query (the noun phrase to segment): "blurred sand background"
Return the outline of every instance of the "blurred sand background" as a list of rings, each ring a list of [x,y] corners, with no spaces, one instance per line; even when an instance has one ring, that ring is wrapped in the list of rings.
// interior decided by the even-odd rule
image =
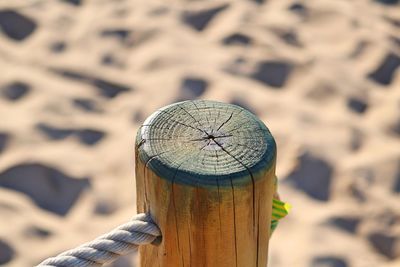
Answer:
[[[14,267],[33,266],[45,258],[88,241],[126,221],[136,213],[133,150],[136,131],[145,118],[158,108],[183,99],[211,99],[241,105],[258,115],[269,127],[278,142],[278,173],[281,197],[294,206],[291,214],[280,225],[271,240],[269,267],[400,267],[400,2],[388,0],[346,0],[186,1],[67,0],[0,0],[0,265]],[[135,266],[136,257],[134,253],[119,260],[109,266],[122,267]]]

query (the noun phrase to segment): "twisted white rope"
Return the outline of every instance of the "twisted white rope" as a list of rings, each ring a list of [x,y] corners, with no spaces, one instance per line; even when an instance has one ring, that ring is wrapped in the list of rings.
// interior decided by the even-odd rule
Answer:
[[[158,227],[153,223],[149,214],[137,214],[131,221],[116,228],[110,232],[101,236],[90,242],[84,244],[76,248],[67,251],[60,254],[55,257],[49,258],[37,265],[37,267],[89,267],[101,266],[105,263],[113,261],[118,257],[126,254],[137,248],[140,245],[153,243],[157,237],[161,236],[161,233]]]

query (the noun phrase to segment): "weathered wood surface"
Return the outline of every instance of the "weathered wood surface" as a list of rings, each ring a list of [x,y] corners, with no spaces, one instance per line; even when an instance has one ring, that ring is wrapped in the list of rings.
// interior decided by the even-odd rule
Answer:
[[[275,171],[276,149],[275,141],[266,126],[250,112],[237,106],[211,101],[199,101],[180,102],[163,108],[157,111],[146,120],[139,130],[136,141],[136,162],[137,204],[138,212],[150,212],[154,220],[161,229],[162,239],[160,244],[140,247],[140,267],[178,267],[182,266],[229,267],[246,267],[267,266],[268,248]]]

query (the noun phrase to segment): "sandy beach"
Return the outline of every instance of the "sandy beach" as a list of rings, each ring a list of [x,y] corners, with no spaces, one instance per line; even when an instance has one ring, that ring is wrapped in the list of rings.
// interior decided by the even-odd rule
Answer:
[[[281,198],[293,205],[290,215],[282,221],[270,241],[269,267],[400,267],[400,2],[392,0],[319,1],[268,0],[219,1],[37,0],[2,0],[0,8],[0,266],[18,267],[33,266],[46,258],[90,240],[128,220],[136,213],[136,195],[134,165],[134,142],[137,129],[150,114],[161,107],[181,100],[208,99],[244,106],[264,121],[276,139],[278,150],[277,171]],[[107,266],[122,267],[137,266],[137,255],[132,253]]]

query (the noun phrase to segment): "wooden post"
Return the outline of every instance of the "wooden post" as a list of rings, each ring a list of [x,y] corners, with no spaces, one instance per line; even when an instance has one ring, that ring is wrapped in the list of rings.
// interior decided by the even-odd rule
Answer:
[[[157,244],[140,247],[140,267],[147,267],[263,267],[267,266],[268,249],[276,159],[276,144],[268,129],[255,115],[240,107],[219,102],[198,100],[175,103],[158,110],[147,119],[138,131],[136,142],[136,160],[137,206],[138,212],[149,212],[162,231],[162,240]]]

